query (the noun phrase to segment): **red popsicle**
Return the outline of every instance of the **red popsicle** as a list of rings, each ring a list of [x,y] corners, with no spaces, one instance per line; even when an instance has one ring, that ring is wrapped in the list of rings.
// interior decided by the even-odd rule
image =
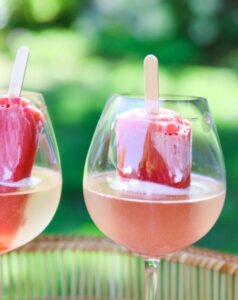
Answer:
[[[1,143],[0,152],[0,181],[5,182],[15,182],[30,176],[35,157],[38,144],[44,121],[42,113],[32,105],[29,101],[18,98],[11,99],[11,104],[9,98],[0,98],[0,145]]]
[[[19,181],[30,177],[34,162],[41,132],[43,128],[44,120],[42,113],[29,101],[19,98],[24,77],[27,62],[30,50],[26,47],[20,47],[17,52],[16,58],[10,83],[8,92],[9,96],[0,97],[0,189],[0,252],[4,252],[11,248],[15,238],[20,228],[24,223],[25,217],[24,215],[28,197],[24,194],[17,194],[19,187]]]
[[[118,163],[118,172],[121,177],[131,178],[163,184],[178,188],[184,188],[188,187],[190,183],[191,163],[191,126],[189,122],[183,119],[180,115],[173,111],[164,109],[160,109],[159,113],[153,113],[148,115],[145,109],[133,109],[119,115],[116,121],[116,136]]]

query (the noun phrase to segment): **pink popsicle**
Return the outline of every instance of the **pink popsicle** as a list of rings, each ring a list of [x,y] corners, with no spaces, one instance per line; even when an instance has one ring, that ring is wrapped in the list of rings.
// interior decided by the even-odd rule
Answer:
[[[165,109],[160,109],[159,113],[152,113],[148,115],[145,109],[132,109],[118,116],[116,122],[116,135],[118,166],[118,172],[121,177],[131,178],[158,183],[178,188],[184,188],[188,187],[190,183],[191,163],[191,126],[189,122],[181,117],[177,112]]]

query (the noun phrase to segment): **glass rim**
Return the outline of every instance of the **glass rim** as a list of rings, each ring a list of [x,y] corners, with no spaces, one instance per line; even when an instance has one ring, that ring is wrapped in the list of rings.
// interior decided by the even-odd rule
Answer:
[[[207,98],[199,96],[186,95],[182,94],[165,93],[161,93],[158,100],[161,101],[185,101],[183,102],[190,101],[203,101],[207,102]],[[114,93],[110,95],[110,98],[120,97],[125,98],[129,98],[135,100],[145,100],[144,95],[145,94],[123,93]],[[148,101],[155,101],[153,100],[149,100],[148,98]]]
[[[43,94],[38,92],[26,90],[22,89],[24,90],[21,90],[20,98],[28,100],[29,99],[30,101],[33,97],[34,98],[38,100],[38,106],[41,108],[45,108],[46,106],[43,96]],[[5,88],[0,88],[0,97],[8,96],[8,90]]]

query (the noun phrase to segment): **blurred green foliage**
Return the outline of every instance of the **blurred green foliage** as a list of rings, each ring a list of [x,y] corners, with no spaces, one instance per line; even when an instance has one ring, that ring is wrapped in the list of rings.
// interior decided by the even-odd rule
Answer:
[[[111,93],[118,92],[139,94],[143,92],[143,78],[142,59],[146,53],[154,53],[160,58],[160,82],[162,93],[190,94],[207,97],[217,125],[226,161],[228,190],[226,205],[217,224],[207,236],[198,243],[202,245],[238,253],[237,229],[238,225],[238,183],[238,110],[237,106],[238,84],[238,8],[236,0],[189,0],[175,1],[151,0],[147,1],[105,0],[0,0],[0,87],[7,87],[17,46],[25,44],[31,48],[31,55],[24,86],[28,89],[42,92],[46,101],[58,141],[61,156],[64,181],[62,200],[55,218],[45,232],[100,234],[88,216],[83,200],[82,189],[83,168],[88,148],[98,119],[105,103]]]
[[[126,57],[130,55],[143,56],[149,52],[152,52],[160,57],[161,62],[168,64],[176,64],[207,63],[211,64],[224,63],[232,66],[234,61],[237,67],[238,23],[238,5],[236,0],[173,0],[169,1],[163,0],[138,0],[134,1],[120,0],[29,0],[0,0],[0,27],[12,29],[17,27],[34,29],[38,31],[51,27],[58,26],[66,28],[74,28],[85,36],[91,42],[90,52],[108,57]]]

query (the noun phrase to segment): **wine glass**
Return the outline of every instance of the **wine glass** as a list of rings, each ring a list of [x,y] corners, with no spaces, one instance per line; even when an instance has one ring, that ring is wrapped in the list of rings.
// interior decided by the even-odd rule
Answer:
[[[42,95],[38,93],[22,91],[21,98],[12,99],[8,98],[6,90],[0,90],[0,112],[2,120],[0,122],[0,141],[1,139],[0,159],[0,253],[4,253],[14,249],[30,241],[42,232],[53,218],[59,203],[61,192],[62,182],[61,169],[59,155],[56,141],[51,123],[44,100]]]
[[[173,141],[160,144],[160,135],[156,133],[157,128],[151,133],[149,144],[147,139],[151,124],[156,123],[145,113],[147,104],[142,96],[133,96],[113,95],[107,102],[99,121],[90,146],[85,166],[83,187],[86,205],[91,217],[100,230],[111,239],[143,257],[145,263],[146,285],[146,299],[158,299],[156,284],[156,274],[159,261],[162,256],[188,246],[202,238],[213,226],[221,212],[224,202],[226,190],[225,170],[222,152],[214,122],[206,99],[198,97],[167,95],[162,95],[156,105],[163,111],[168,110],[183,120],[184,125],[191,126],[192,136],[183,141],[178,137],[178,133],[166,132]],[[141,168],[146,164],[150,172],[156,172],[160,169],[162,178],[166,172],[177,171],[174,179],[176,183],[182,175],[176,169],[180,168],[184,159],[188,161],[189,168],[186,181],[191,181],[188,187],[163,183],[157,183],[150,180],[143,178]],[[168,164],[166,168],[160,164],[153,165],[153,157],[148,158],[150,154],[165,157]],[[135,121],[141,113],[145,118],[146,126],[138,122],[132,126],[128,119],[134,114]],[[145,162],[145,152],[151,151],[147,147],[154,147],[158,153],[148,154]],[[177,144],[177,151],[170,150],[171,145]],[[185,159],[182,153],[186,147]],[[123,117],[127,122],[119,122]]]

